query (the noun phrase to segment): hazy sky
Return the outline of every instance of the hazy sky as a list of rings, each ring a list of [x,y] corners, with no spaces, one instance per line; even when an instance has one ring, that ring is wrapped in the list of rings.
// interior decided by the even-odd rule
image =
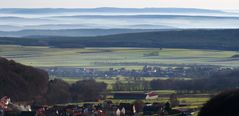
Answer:
[[[96,7],[134,7],[138,8],[147,7],[177,7],[192,8],[196,8],[217,9],[239,9],[239,0],[0,0],[0,8],[10,8],[14,7],[29,8],[40,8],[45,7],[58,8],[62,7],[67,8],[86,8],[91,7],[89,8]]]

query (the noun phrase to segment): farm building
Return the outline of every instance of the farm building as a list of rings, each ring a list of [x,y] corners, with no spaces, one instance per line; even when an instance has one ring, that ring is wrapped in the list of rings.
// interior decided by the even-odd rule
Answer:
[[[157,99],[158,98],[158,94],[154,92],[151,92],[147,93],[114,93],[113,96],[114,99]]]
[[[148,100],[158,99],[158,97],[159,97],[157,93],[153,92],[149,92],[148,94],[147,92],[147,95],[145,99]]]

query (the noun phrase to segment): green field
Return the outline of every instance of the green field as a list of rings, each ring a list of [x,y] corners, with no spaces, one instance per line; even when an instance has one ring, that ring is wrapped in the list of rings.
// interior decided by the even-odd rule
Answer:
[[[116,77],[113,77],[109,79],[100,78],[94,79],[98,82],[103,82],[107,84],[108,85],[107,88],[108,90],[112,90],[112,86],[115,82],[116,84]],[[61,78],[65,81],[70,84],[75,83],[77,81],[83,80],[81,79],[83,78],[78,78],[62,77],[58,77],[56,78]],[[141,77],[143,78],[147,81],[150,81],[154,79],[167,79],[167,78],[151,77]],[[126,83],[128,82],[125,77],[121,76],[122,77],[118,77],[118,80],[122,83]],[[167,91],[169,90],[165,91],[161,90],[161,91],[157,93],[163,94],[161,93],[168,93],[166,94],[170,93],[174,93],[176,91]]]
[[[108,69],[109,67],[118,68],[124,67],[128,69],[141,69],[143,65],[149,64],[208,64],[212,65],[235,66],[239,66],[238,60],[230,58],[232,56],[239,53],[235,51],[227,51],[205,50],[179,49],[165,49],[161,50],[156,48],[76,48],[72,49],[66,48],[65,49],[61,48],[55,48],[32,46],[26,46],[4,45],[0,45],[0,56],[15,60],[16,61],[28,65],[39,67],[67,66],[78,67],[91,67],[95,68]],[[145,54],[149,54],[151,53],[158,53],[158,56],[145,56]]]

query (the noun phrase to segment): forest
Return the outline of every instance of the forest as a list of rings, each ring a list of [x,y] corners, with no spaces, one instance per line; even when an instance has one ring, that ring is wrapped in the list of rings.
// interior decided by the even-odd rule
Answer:
[[[211,29],[190,29],[182,30],[168,30],[152,32],[133,33],[103,36],[89,37],[71,37],[55,36],[23,37],[21,38],[3,37],[0,38],[0,44],[22,45],[27,46],[46,46],[64,48],[74,48],[95,47],[133,47],[156,48],[173,48],[196,49],[201,49],[224,50],[239,50],[239,42],[238,38],[239,34],[239,29],[219,29],[215,30]]]

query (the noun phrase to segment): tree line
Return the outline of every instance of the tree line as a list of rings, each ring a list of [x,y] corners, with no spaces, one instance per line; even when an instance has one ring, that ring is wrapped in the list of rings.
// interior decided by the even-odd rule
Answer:
[[[154,80],[151,81],[150,84],[151,89],[156,90],[162,89],[161,90],[165,89],[176,90],[179,92],[188,92],[186,93],[194,92],[192,93],[201,92],[215,92],[222,91],[230,89],[238,88],[239,86],[239,70],[235,69],[237,70],[223,71],[217,72],[211,76],[207,78],[196,78],[187,80],[183,79],[172,79],[162,80],[158,79]]]
[[[198,77],[183,79],[185,78],[178,78],[160,79],[156,79],[149,81],[144,80],[143,78],[137,77],[132,77],[126,78],[126,82],[118,81],[118,80],[113,84],[112,85],[112,89],[115,91],[139,91],[160,90],[175,90],[179,93],[207,93],[223,91],[225,90],[237,88],[239,87],[239,69],[233,69],[231,70],[224,70],[216,71],[210,75],[208,75],[204,77]]]
[[[239,34],[239,29],[235,29],[203,30],[192,30],[173,30],[153,32],[132,33],[126,34],[110,35],[106,36],[88,37],[42,37],[38,38],[30,37],[19,38],[7,37],[0,37],[0,44],[13,44],[18,45],[35,46],[33,45],[42,46],[47,46],[65,48],[72,48],[95,47],[135,47],[158,48],[173,48],[196,49],[202,49],[225,50],[239,50],[239,42],[238,38]]]
[[[115,91],[146,91],[150,90],[150,86],[148,81],[144,80],[138,80],[134,81],[127,81],[126,83],[120,82],[122,81],[117,81],[112,85],[112,89]]]

